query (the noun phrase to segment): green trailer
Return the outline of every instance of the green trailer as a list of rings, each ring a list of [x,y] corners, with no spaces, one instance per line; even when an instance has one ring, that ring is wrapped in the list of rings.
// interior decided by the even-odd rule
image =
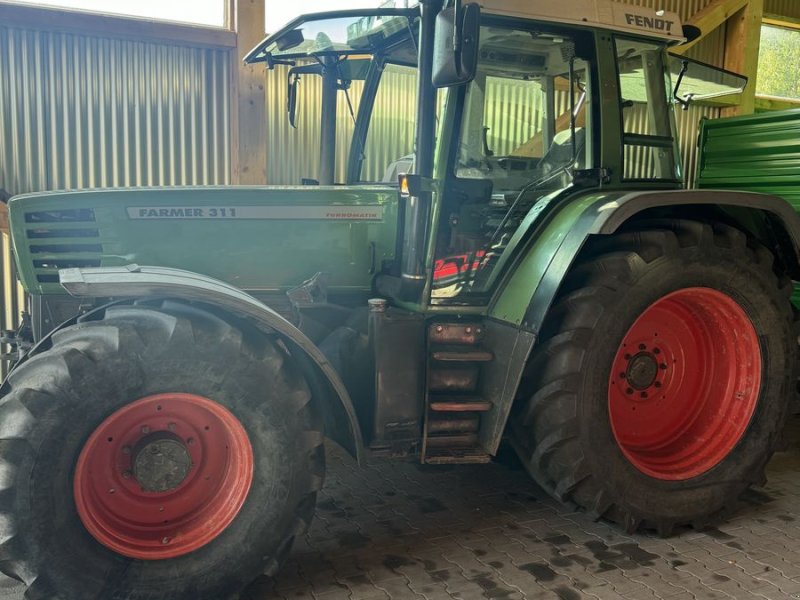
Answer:
[[[702,121],[699,141],[700,155],[696,185],[700,189],[711,188],[754,192],[782,197],[796,211],[800,211],[800,187],[796,184],[800,177],[800,110],[788,110],[731,118]],[[796,286],[792,302],[800,307],[800,289]]]
[[[489,462],[506,439],[532,477],[555,498],[632,531],[647,527],[668,536],[676,526],[702,527],[732,509],[742,491],[764,481],[764,468],[779,443],[797,377],[797,331],[791,299],[792,280],[800,280],[800,219],[786,199],[742,190],[724,176],[712,182],[715,189],[685,190],[673,109],[700,98],[740,91],[745,82],[737,75],[669,55],[668,49],[697,34],[671,13],[599,0],[573,0],[569,16],[559,1],[484,0],[480,5],[424,0],[415,8],[328,12],[299,18],[252,50],[245,60],[288,69],[287,110],[293,122],[302,79],[321,78],[319,170],[294,186],[68,191],[17,196],[8,204],[15,256],[31,305],[21,330],[4,334],[18,358],[0,390],[0,570],[28,585],[27,597],[69,600],[183,600],[235,598],[256,576],[273,576],[310,521],[325,472],[323,437],[337,441],[354,456],[444,464]],[[343,181],[336,181],[336,103],[347,101],[353,80],[364,80]],[[382,157],[370,126],[379,118],[413,120],[417,134],[408,155]],[[415,74],[416,114],[385,113],[379,98],[396,72]],[[705,166],[711,159],[711,127],[706,128]]]

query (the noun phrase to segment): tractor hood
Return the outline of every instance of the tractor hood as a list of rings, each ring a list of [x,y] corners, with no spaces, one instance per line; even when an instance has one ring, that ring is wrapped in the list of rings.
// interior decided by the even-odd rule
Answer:
[[[249,291],[276,291],[295,287],[318,272],[326,272],[330,290],[369,290],[382,261],[394,257],[397,213],[397,190],[389,187],[289,186],[285,187],[221,187],[118,189],[40,193],[17,196],[9,202],[12,237],[21,280],[26,290],[34,294],[61,294],[57,270],[67,268],[122,266],[132,264],[178,268],[209,276]]]

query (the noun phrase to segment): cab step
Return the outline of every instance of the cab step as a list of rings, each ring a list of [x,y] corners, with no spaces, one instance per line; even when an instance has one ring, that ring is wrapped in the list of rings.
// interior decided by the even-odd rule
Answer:
[[[478,435],[476,432],[468,433],[461,432],[447,435],[430,435],[427,440],[428,448],[444,448],[452,450],[463,449],[468,449],[474,447],[478,441]]]
[[[481,322],[467,322],[445,323],[432,323],[428,328],[428,358],[425,419],[421,459],[426,464],[483,463],[491,461],[491,456],[483,450],[481,443],[481,415],[492,410],[493,404],[480,395],[482,369],[494,360],[493,353],[482,346],[484,327]]]
[[[480,422],[480,415],[477,413],[447,413],[443,414],[431,415],[428,424],[428,434],[432,436],[439,434],[445,434],[453,432],[472,433],[478,433]]]
[[[465,396],[461,397],[455,396],[443,397],[439,397],[432,395],[429,404],[430,409],[435,412],[486,412],[492,409],[492,403],[483,399],[479,396]]]
[[[442,346],[434,349],[431,354],[432,360],[440,362],[456,362],[460,363],[467,362],[491,362],[494,358],[493,353],[486,349],[454,346]]]
[[[426,457],[425,464],[484,464],[492,461],[492,457],[488,454],[472,448],[450,449],[446,448],[432,448]]]

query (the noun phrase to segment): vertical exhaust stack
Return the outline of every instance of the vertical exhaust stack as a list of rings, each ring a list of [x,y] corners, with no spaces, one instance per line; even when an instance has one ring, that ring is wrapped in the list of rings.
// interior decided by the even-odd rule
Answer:
[[[434,0],[422,0],[420,4],[421,14],[421,29],[419,39],[419,81],[417,115],[417,134],[415,142],[415,163],[414,174],[418,180],[425,181],[432,177],[434,160],[436,91],[432,84],[432,71],[435,27],[436,19],[441,3]],[[418,190],[411,189],[409,194],[404,197],[401,266],[402,289],[409,290],[409,295],[421,293],[425,280],[425,254],[432,194],[425,186],[416,186]]]

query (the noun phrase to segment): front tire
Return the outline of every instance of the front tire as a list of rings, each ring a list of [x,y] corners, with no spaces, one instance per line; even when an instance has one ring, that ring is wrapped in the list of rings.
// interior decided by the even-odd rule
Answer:
[[[668,536],[676,525],[689,524],[701,527],[725,514],[748,486],[765,482],[764,468],[779,444],[794,386],[798,344],[790,301],[791,283],[773,273],[773,255],[735,228],[690,221],[660,221],[612,236],[593,240],[566,279],[542,330],[523,382],[530,394],[512,421],[514,446],[534,479],[559,500],[587,510],[593,517],[613,520],[632,532],[644,525]]]
[[[0,402],[0,451],[2,534],[0,570],[30,585],[25,596],[32,600],[197,600],[234,598],[255,577],[276,572],[295,538],[309,525],[324,474],[324,453],[319,423],[312,410],[308,386],[285,349],[274,340],[244,324],[186,304],[167,302],[111,307],[53,335],[51,348],[32,357],[9,376],[9,391]]]

